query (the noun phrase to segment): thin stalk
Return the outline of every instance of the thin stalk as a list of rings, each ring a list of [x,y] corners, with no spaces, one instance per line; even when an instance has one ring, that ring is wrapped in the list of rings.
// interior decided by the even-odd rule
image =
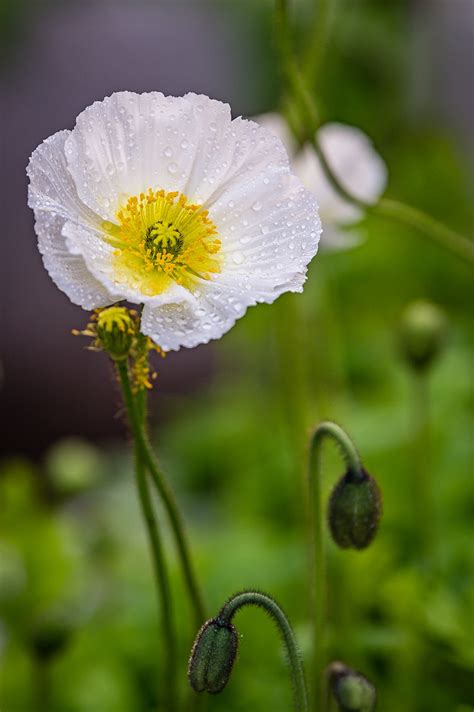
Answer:
[[[135,473],[137,488],[141,507],[147,530],[152,555],[153,569],[158,597],[158,605],[164,634],[165,648],[163,657],[164,665],[164,674],[165,708],[171,712],[176,704],[177,695],[176,688],[176,675],[177,645],[173,622],[172,600],[168,572],[161,539],[146,478],[146,471],[139,447],[135,441],[134,445]],[[145,393],[142,388],[136,396],[136,403],[139,419],[145,428],[146,410],[146,400]]]
[[[288,619],[278,604],[270,597],[262,593],[253,591],[245,591],[232,597],[222,608],[217,618],[224,626],[231,623],[232,619],[239,609],[245,606],[256,606],[262,608],[272,619],[277,626],[283,638],[290,666],[294,697],[295,709],[299,712],[308,712],[308,701],[303,669],[295,637]]]
[[[327,46],[331,0],[316,0],[315,4],[313,25],[309,35],[309,42],[303,57],[303,69],[308,87],[312,89],[317,81],[322,65]]]
[[[50,660],[34,653],[32,660],[33,666],[32,670],[33,682],[33,708],[39,712],[50,712],[51,708],[51,697]]]
[[[372,214],[383,216],[414,228],[437,243],[462,260],[474,264],[474,242],[419,210],[396,200],[382,199],[375,204],[368,203],[358,198],[344,187],[334,172],[319,142],[316,131],[319,124],[316,104],[294,57],[292,46],[288,6],[288,0],[276,0],[275,18],[276,20],[277,36],[282,68],[289,88],[300,112],[301,129],[297,138],[301,141],[307,140],[313,145],[327,179],[336,192],[347,201]]]
[[[139,449],[136,444],[134,448],[135,456],[135,474],[140,503],[147,530],[152,556],[154,574],[158,596],[158,602],[164,635],[165,646],[163,658],[164,664],[164,672],[163,676],[165,696],[165,709],[170,712],[176,708],[177,695],[176,690],[176,669],[177,647],[173,624],[172,607],[172,602],[166,563],[161,540],[154,513],[146,476],[145,468]]]
[[[426,372],[414,372],[413,377],[412,392],[413,424],[413,451],[415,485],[416,519],[419,528],[420,550],[421,556],[426,565],[431,561],[433,553],[433,541],[434,537],[433,526],[434,519],[433,514],[433,505],[431,488],[432,484],[430,456],[429,410],[429,378]]]
[[[194,570],[191,561],[189,546],[186,538],[180,513],[173,494],[155,460],[148,437],[139,415],[131,388],[127,365],[122,362],[118,362],[118,370],[125,404],[127,411],[131,429],[142,459],[162,500],[168,515],[176,542],[186,584],[194,612],[196,624],[200,626],[205,618],[204,607]]]
[[[345,432],[334,423],[328,421],[322,423],[315,428],[310,439],[309,448],[307,481],[310,517],[309,526],[309,547],[311,558],[312,606],[313,620],[313,661],[312,668],[313,674],[312,703],[314,712],[324,708],[327,695],[325,673],[327,662],[327,629],[326,625],[327,601],[327,582],[324,540],[324,516],[322,502],[322,481],[319,462],[319,451],[323,440],[327,437],[334,439],[339,446],[348,468],[356,480],[362,476],[362,466],[355,447]]]

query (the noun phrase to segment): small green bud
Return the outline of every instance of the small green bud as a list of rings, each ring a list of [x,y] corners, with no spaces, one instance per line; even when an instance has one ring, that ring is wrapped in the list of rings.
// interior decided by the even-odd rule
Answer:
[[[414,369],[421,371],[429,368],[442,350],[446,338],[447,322],[445,313],[436,305],[425,301],[417,301],[410,304],[406,309],[402,317],[400,328],[400,339],[402,352],[405,358]]]
[[[330,665],[328,673],[330,684],[333,694],[338,704],[340,712],[374,712],[376,704],[376,691],[373,685],[361,674],[349,668],[342,663],[335,662]]]
[[[200,630],[197,636],[192,649],[188,667],[188,679],[193,689],[197,692],[206,691],[213,694],[221,692],[228,682],[236,655],[238,644],[238,638],[236,628],[231,624],[222,624],[218,618],[207,621]]]
[[[30,634],[30,643],[33,650],[38,657],[44,659],[50,659],[56,656],[63,651],[68,644],[70,640],[74,626],[69,616],[62,612],[54,611],[49,612],[37,618],[32,627]]]
[[[336,544],[342,548],[348,548],[363,549],[371,543],[377,531],[380,519],[382,507],[382,498],[380,490],[375,480],[362,468],[360,475],[355,475],[349,470],[343,475],[334,488],[329,501],[328,520],[331,534]]]
[[[97,335],[97,339],[102,349],[105,350],[115,361],[126,359],[128,356],[132,347],[137,330],[136,325],[136,313],[124,307],[113,307],[115,306],[98,311],[97,317],[96,330]]]

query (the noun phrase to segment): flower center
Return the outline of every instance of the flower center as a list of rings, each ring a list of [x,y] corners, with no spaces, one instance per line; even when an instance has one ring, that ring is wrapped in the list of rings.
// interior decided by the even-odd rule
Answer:
[[[147,193],[130,197],[116,215],[117,223],[103,222],[106,241],[114,247],[114,276],[117,283],[126,284],[150,296],[162,293],[175,282],[191,290],[200,279],[211,280],[211,275],[220,271],[220,261],[217,255],[222,243],[216,238],[217,228],[208,216],[208,212],[197,205],[191,204],[185,196],[177,192],[149,189]]]

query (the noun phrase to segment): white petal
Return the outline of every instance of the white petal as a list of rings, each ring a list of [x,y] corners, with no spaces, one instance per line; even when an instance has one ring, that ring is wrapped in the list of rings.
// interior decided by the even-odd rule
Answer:
[[[323,227],[319,248],[321,252],[333,252],[349,250],[359,246],[364,242],[364,237],[358,232],[353,229],[349,231],[342,226],[340,227],[326,223]]]
[[[35,228],[38,238],[38,244],[45,267],[54,282],[69,298],[73,303],[79,305],[88,310],[108,305],[114,301],[101,283],[90,273],[82,256],[77,254],[72,254],[62,233],[64,219],[60,216],[45,211],[35,210]]]
[[[218,227],[224,262],[222,270],[214,279],[217,283],[231,285],[245,294],[252,304],[252,298],[269,302],[287,290],[300,291],[303,283],[307,265],[316,253],[321,229],[315,196],[304,188],[300,180],[287,171],[280,171],[270,168],[263,175],[257,175],[250,181],[244,176],[233,184],[210,208],[210,216]]]
[[[56,133],[47,139],[33,152],[26,171],[30,181],[28,188],[28,204],[32,209],[52,212],[70,221],[98,227],[100,223],[99,219],[79,198],[74,181],[67,167],[65,151],[65,144],[70,132],[66,130]]]
[[[276,112],[269,112],[255,117],[254,121],[269,131],[280,139],[285,147],[290,157],[293,157],[297,149],[297,143],[287,122],[281,114]]]
[[[151,304],[146,304],[142,313],[141,330],[150,337],[166,351],[173,350],[178,350],[181,346],[192,347],[220,337],[232,327],[237,319],[245,313],[246,308],[243,304],[238,302],[217,285],[211,283],[204,286],[194,303],[184,301],[172,303],[154,308]]]
[[[370,140],[363,132],[356,128],[335,123],[323,125],[318,132],[318,137],[330,165],[336,175],[344,187],[355,196],[369,203],[376,202],[386,186],[387,172],[385,164],[375,150]],[[318,199],[322,224],[347,224],[359,220],[363,214],[362,210],[356,206],[347,202],[335,191],[326,178],[314,150],[310,145],[306,145],[295,158],[293,165],[295,171],[307,187],[315,193]]]
[[[78,116],[75,127],[67,141],[67,156],[69,169],[75,180],[79,194],[86,204],[105,219],[113,220],[119,204],[128,196],[136,195],[150,188],[182,192],[195,202],[204,202],[217,187],[231,178],[254,153],[257,161],[264,151],[271,150],[275,161],[283,164],[288,160],[280,142],[272,136],[265,141],[256,125],[240,120],[232,122],[229,105],[201,95],[189,94],[182,97],[167,97],[157,92],[142,94],[119,92],[89,107]]]
[[[46,268],[56,285],[75,303],[86,309],[91,309],[112,303],[107,291],[102,285],[88,270],[79,250],[74,249],[63,234],[63,229],[66,221],[80,225],[88,225],[90,231],[95,231],[100,221],[79,199],[74,182],[67,169],[64,147],[69,131],[62,131],[55,134],[42,143],[32,154],[27,170],[30,181],[28,189],[28,202],[35,212],[35,228],[38,238],[38,245]]]

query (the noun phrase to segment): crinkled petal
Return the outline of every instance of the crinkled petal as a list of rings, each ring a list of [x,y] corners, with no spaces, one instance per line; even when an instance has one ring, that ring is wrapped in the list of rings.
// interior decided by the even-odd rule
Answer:
[[[100,219],[81,200],[78,194],[74,180],[68,169],[66,160],[65,143],[71,131],[64,130],[58,132],[47,139],[35,149],[31,157],[26,171],[30,181],[28,188],[28,205],[35,210],[40,210],[50,212],[76,223],[88,225],[95,228],[100,228]]]
[[[46,268],[56,285],[75,303],[86,309],[90,309],[110,304],[112,300],[103,285],[90,273],[80,252],[71,245],[62,231],[67,220],[76,225],[87,225],[90,232],[98,230],[99,220],[80,200],[73,180],[67,168],[64,147],[69,131],[60,131],[47,139],[33,152],[27,170],[30,181],[28,191],[28,203],[35,211],[35,228],[38,238],[38,245]]]
[[[38,244],[45,267],[54,282],[69,298],[72,302],[88,310],[109,305],[114,301],[102,283],[91,274],[81,254],[73,254],[66,243],[66,239],[62,233],[65,218],[45,211],[35,210],[35,228],[38,238]]]
[[[202,95],[188,94],[182,97],[167,97],[157,92],[138,94],[130,92],[118,92],[100,102],[94,103],[78,116],[75,127],[68,138],[66,150],[69,169],[74,178],[81,200],[105,219],[114,220],[118,207],[126,198],[151,188],[182,192],[195,202],[205,202],[209,195],[244,168],[250,172],[253,164],[272,161],[280,165],[287,165],[288,159],[280,141],[254,124],[243,120],[231,121],[230,106]]]

